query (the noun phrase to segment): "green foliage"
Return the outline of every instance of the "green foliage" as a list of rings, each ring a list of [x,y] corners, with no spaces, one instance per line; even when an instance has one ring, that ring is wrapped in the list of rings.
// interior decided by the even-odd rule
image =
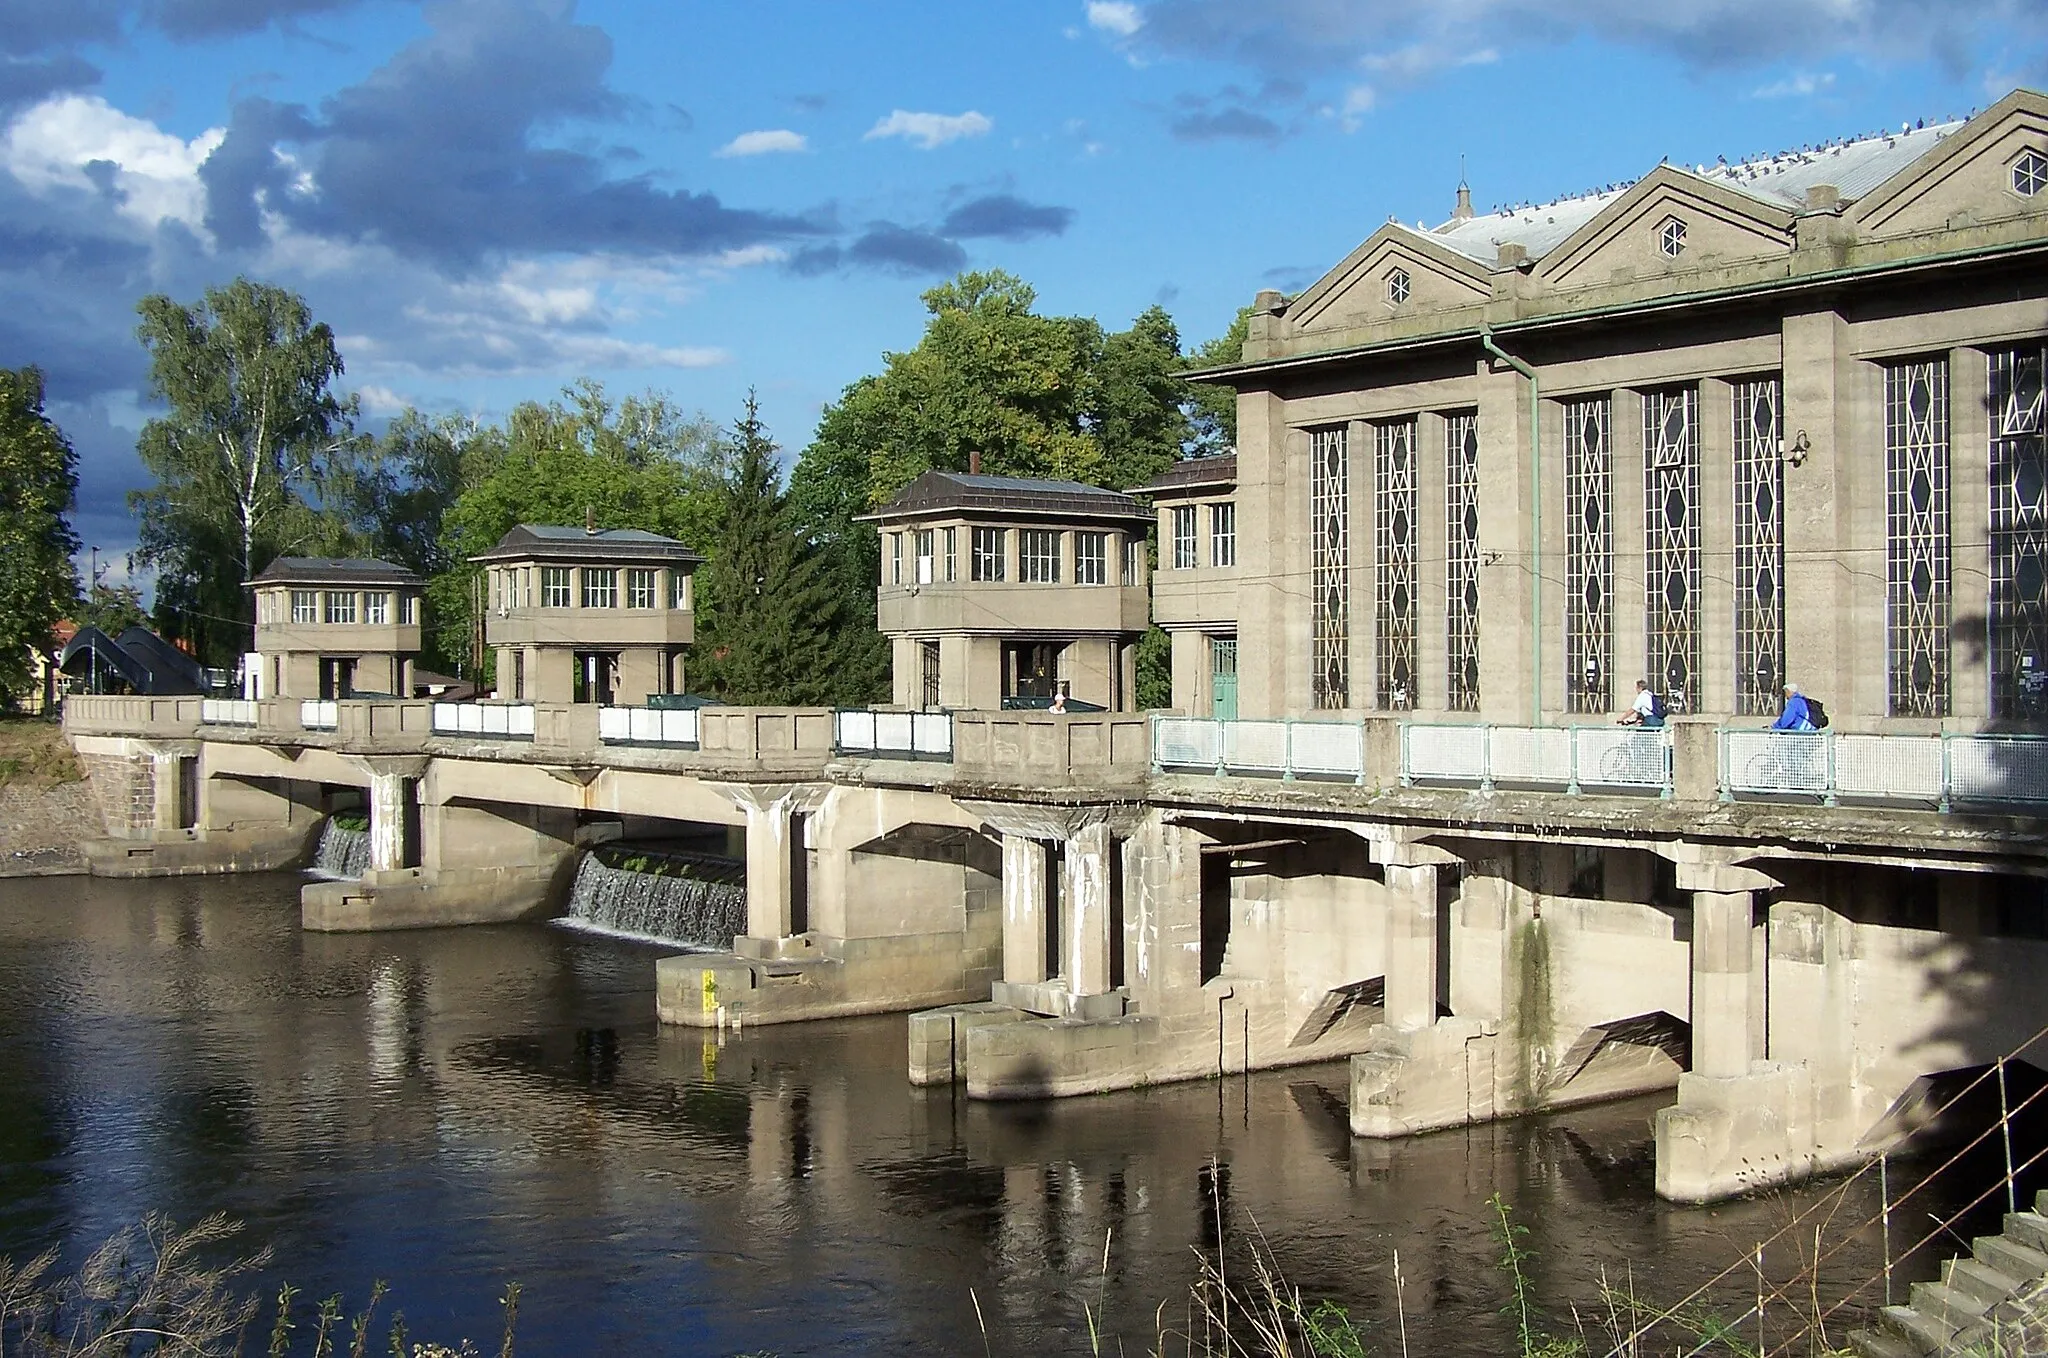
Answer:
[[[842,634],[841,595],[826,574],[826,557],[801,536],[780,485],[776,448],[759,419],[757,401],[750,390],[742,417],[735,424],[717,513],[719,527],[700,577],[694,686],[737,703],[808,705],[858,701],[866,695],[846,693],[835,655]]]
[[[1220,453],[1235,447],[1237,432],[1237,398],[1234,388],[1206,383],[1190,383],[1189,388],[1189,413],[1193,434],[1194,451],[1198,453]],[[1240,309],[1225,333],[1200,345],[1186,359],[1186,368],[1196,370],[1234,364],[1241,361],[1251,310],[1248,305]]]
[[[44,379],[40,369],[0,370],[0,560],[7,562],[0,574],[0,708],[5,708],[28,687],[30,652],[49,650],[53,625],[71,606],[77,595],[76,573],[71,558],[80,546],[67,518],[77,487],[76,456],[66,437],[44,413]]]
[[[1514,1076],[1516,1093],[1522,1107],[1532,1109],[1549,1087],[1551,1058],[1556,1039],[1553,985],[1554,974],[1549,936],[1541,919],[1530,919],[1516,931],[1510,943],[1510,964],[1515,981],[1510,1015],[1517,1044],[1517,1064]]]
[[[1171,637],[1163,629],[1153,625],[1139,641],[1136,656],[1137,680],[1136,702],[1139,710],[1154,710],[1171,708],[1173,699]]]
[[[1495,1215],[1493,1230],[1496,1242],[1502,1250],[1500,1264],[1509,1281],[1512,1295],[1507,1312],[1516,1322],[1521,1358],[1577,1358],[1585,1353],[1585,1345],[1577,1339],[1556,1337],[1539,1331],[1540,1316],[1533,1303],[1533,1284],[1528,1276],[1527,1267],[1537,1256],[1522,1243],[1529,1228],[1514,1221],[1509,1205],[1497,1191],[1486,1202]]]
[[[445,503],[450,483],[461,489],[441,513],[433,536],[442,566],[429,579],[427,660],[461,674],[489,676],[488,658],[472,655],[477,572],[467,558],[487,550],[519,523],[581,525],[588,515],[600,529],[631,528],[660,533],[698,547],[716,534],[723,494],[720,473],[724,452],[715,427],[700,417],[686,417],[667,397],[652,393],[614,405],[600,384],[584,380],[550,404],[522,403],[503,424],[464,431],[452,455],[415,429],[401,436],[416,452],[423,482]],[[456,432],[444,427],[435,436],[455,440]]]
[[[329,326],[315,322],[303,299],[285,290],[239,278],[188,307],[159,294],[141,300],[138,336],[150,354],[149,393],[170,408],[142,430],[137,449],[155,484],[130,498],[141,514],[140,555],[158,574],[158,616],[166,634],[192,638],[203,657],[219,662],[242,649],[249,639],[251,601],[243,585],[276,555],[349,550],[354,539],[335,507],[355,482],[362,445],[353,430],[354,404],[340,402],[329,389],[344,367]]]
[[[73,620],[82,625],[90,625],[114,638],[129,627],[147,625],[149,618],[142,602],[141,590],[133,585],[112,585],[102,581],[94,583],[72,613]]]

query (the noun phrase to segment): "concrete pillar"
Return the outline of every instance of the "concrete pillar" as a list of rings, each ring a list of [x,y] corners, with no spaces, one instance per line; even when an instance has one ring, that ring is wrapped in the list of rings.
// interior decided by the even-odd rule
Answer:
[[[1063,972],[1070,995],[1083,996],[1105,994],[1110,988],[1111,908],[1109,855],[1114,844],[1110,828],[1105,822],[1082,827],[1067,842],[1062,875]]]
[[[792,892],[791,807],[787,801],[779,800],[763,804],[745,803],[748,918],[748,935],[755,938],[781,939],[790,933]]]
[[[1042,842],[1024,835],[1004,833],[1002,837],[1003,943],[1003,981],[1012,984],[1035,984],[1048,979],[1046,949],[1046,849]]]
[[[1387,865],[1385,871],[1388,904],[1386,930],[1385,1023],[1398,1030],[1429,1027],[1437,1018],[1437,868],[1430,865],[1411,866]]]
[[[370,870],[374,872],[402,869],[408,866],[406,838],[407,807],[412,791],[409,780],[399,772],[371,772],[367,798],[370,822]]]
[[[157,831],[174,831],[183,828],[180,812],[182,757],[177,753],[158,750],[150,753],[153,790],[153,829]]]
[[[1693,892],[1691,1028],[1694,1073],[1714,1078],[1747,1074],[1750,1064],[1750,993],[1752,892]]]

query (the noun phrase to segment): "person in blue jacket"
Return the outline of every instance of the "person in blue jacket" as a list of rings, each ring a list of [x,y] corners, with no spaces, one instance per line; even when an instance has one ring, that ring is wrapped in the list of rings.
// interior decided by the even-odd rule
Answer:
[[[1788,683],[1784,689],[1784,706],[1770,729],[1779,731],[1812,732],[1817,729],[1812,722],[1807,702],[1800,693],[1797,685]]]

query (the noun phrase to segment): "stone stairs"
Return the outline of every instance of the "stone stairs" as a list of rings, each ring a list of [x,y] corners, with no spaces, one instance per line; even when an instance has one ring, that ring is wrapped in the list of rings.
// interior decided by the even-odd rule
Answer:
[[[2002,1358],[2048,1352],[2048,1254],[2048,1191],[2037,1195],[2033,1211],[2006,1214],[2002,1235],[1976,1238],[1971,1255],[1947,1260],[1939,1281],[1913,1284],[1906,1304],[1883,1307],[1875,1327],[1849,1335],[1849,1350],[1861,1358]]]

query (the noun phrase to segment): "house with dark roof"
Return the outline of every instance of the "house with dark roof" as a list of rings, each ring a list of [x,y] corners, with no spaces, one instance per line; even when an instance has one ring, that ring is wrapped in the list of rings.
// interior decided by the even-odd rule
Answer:
[[[1130,496],[1080,483],[933,470],[916,478],[885,507],[866,517],[883,535],[877,624],[892,641],[895,704],[919,710],[1042,705],[1063,690],[1070,700],[1121,712],[1135,707],[1135,647],[1149,624],[1145,536],[1150,514]]]
[[[244,690],[249,696],[333,700],[363,694],[412,695],[412,665],[421,645],[420,602],[423,580],[411,570],[376,559],[279,557],[249,581],[255,604],[254,650],[244,661]]]
[[[505,700],[640,705],[651,696],[684,692],[686,649],[694,641],[693,572],[704,558],[677,539],[641,530],[519,524],[490,550],[470,559],[484,568],[486,585],[485,640],[496,656],[496,696]]]
[[[1185,714],[1233,719],[1237,716],[1238,616],[1237,458],[1234,452],[1177,461],[1150,482],[1130,492],[1153,503],[1160,560],[1151,585],[1153,621],[1172,637],[1173,708]]]

